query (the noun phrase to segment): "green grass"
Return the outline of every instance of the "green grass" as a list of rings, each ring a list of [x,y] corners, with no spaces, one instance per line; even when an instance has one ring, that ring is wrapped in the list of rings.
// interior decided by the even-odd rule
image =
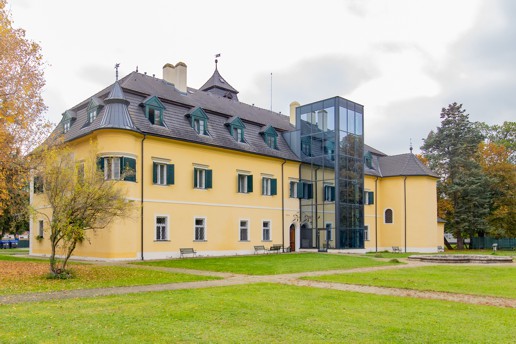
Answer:
[[[24,262],[22,261],[28,262],[26,261],[33,262],[44,262],[48,264],[49,260],[48,258],[44,259],[40,258],[30,258],[23,256],[19,256],[13,253],[11,254],[0,254],[0,261],[17,261]]]
[[[432,300],[371,295],[302,287],[266,284],[250,285],[149,293],[0,306],[0,342],[13,343],[257,343],[271,342],[280,343],[512,343],[516,335],[516,309],[472,305]]]
[[[62,291],[76,289],[84,289],[156,284],[200,281],[218,279],[218,278],[150,270],[127,267],[80,265],[73,264],[69,266],[75,273],[75,278],[63,280],[49,279],[45,278],[48,271],[47,264],[15,262],[8,267],[4,265],[0,264],[0,268],[4,270],[0,276],[0,295],[20,294],[36,292]]]
[[[350,269],[354,268],[387,265],[391,265],[394,263],[379,261],[363,256],[358,256],[316,253],[301,253],[299,254],[275,254],[244,256],[204,258],[179,259],[133,263],[138,264],[167,267],[191,269],[254,275],[267,275],[338,269]]]
[[[29,253],[29,249],[27,248],[17,248],[13,249],[0,249],[0,255],[12,255],[27,254]]]
[[[445,252],[435,253],[422,253],[412,252],[404,253],[382,252],[369,252],[365,255],[369,257],[384,258],[406,258],[412,255],[425,255],[448,254],[458,254],[481,255],[492,255],[494,251],[490,250],[445,250]],[[494,255],[507,256],[516,256],[516,251],[502,251],[498,250]]]
[[[431,266],[403,269],[333,275],[316,277],[308,277],[304,279],[343,283],[410,289],[437,291],[478,295],[485,295],[501,297],[516,298],[516,266]]]

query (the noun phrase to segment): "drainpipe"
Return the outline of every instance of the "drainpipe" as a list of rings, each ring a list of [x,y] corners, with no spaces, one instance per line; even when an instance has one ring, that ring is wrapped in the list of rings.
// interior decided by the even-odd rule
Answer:
[[[378,201],[377,203],[378,198],[377,191],[377,182],[379,178],[378,175],[375,180],[375,198],[374,202],[375,204],[375,212],[374,216],[375,220],[375,252],[378,252],[378,240],[377,236],[378,232],[377,230],[378,220],[377,211]]]
[[[144,258],[144,209],[143,205],[144,201],[144,142],[146,138],[146,134],[144,134],[141,143],[141,259],[143,262]]]
[[[406,188],[406,184],[407,176],[405,176],[404,179],[404,239],[405,253],[407,253],[407,201]]]
[[[284,222],[285,224],[284,218],[285,210],[284,191],[284,164],[286,163],[286,159],[285,158],[281,166],[281,189],[282,205],[281,210],[282,208],[282,242],[283,250],[285,250],[284,240],[285,238],[285,229]]]

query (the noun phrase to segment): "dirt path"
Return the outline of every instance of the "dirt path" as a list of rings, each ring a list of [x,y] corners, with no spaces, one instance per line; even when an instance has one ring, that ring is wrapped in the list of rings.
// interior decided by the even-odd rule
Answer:
[[[426,263],[408,261],[407,264],[376,267],[361,268],[346,270],[319,271],[277,275],[257,276],[184,269],[144,266],[140,265],[136,266],[123,263],[116,263],[120,265],[164,271],[201,275],[222,277],[220,280],[148,285],[74,290],[42,293],[36,293],[0,296],[0,305],[33,302],[47,301],[59,299],[82,298],[148,292],[216,287],[257,283],[275,283],[305,287],[320,288],[363,293],[404,297],[410,297],[448,301],[501,307],[516,308],[516,299],[451,293],[380,287],[304,280],[299,279],[302,277],[383,270],[411,268],[422,266],[437,265]]]

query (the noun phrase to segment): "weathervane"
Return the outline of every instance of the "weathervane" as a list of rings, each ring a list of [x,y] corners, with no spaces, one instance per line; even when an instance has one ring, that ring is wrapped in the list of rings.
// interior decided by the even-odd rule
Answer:
[[[216,68],[217,70],[217,65],[218,61],[217,58],[218,58],[222,55],[220,54],[221,53],[215,55],[215,62]]]
[[[116,63],[114,69],[115,67],[116,73],[116,81],[118,81],[118,69],[120,65],[120,63]]]
[[[412,139],[410,137],[410,153],[412,153],[413,149],[412,143]]]

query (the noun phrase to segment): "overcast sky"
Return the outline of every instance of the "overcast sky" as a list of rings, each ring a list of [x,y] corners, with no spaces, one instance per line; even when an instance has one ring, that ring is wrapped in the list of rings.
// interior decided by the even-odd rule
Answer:
[[[409,0],[273,1],[188,0],[178,1],[138,0],[9,0],[7,8],[11,10],[14,26],[24,28],[29,38],[39,43],[48,66],[45,71],[47,83],[43,94],[48,108],[47,117],[57,124],[62,113],[113,82],[115,78],[114,65],[119,61],[121,77],[136,69],[161,78],[163,64],[184,61],[188,67],[188,87],[199,88],[213,74],[214,55],[220,53],[219,72],[239,93],[240,101],[271,109],[271,72],[272,76],[272,110],[288,115],[290,102],[297,101],[304,104],[338,95],[364,105],[366,143],[388,154],[408,153],[411,138],[416,153],[429,132],[440,125],[440,110],[452,102],[463,103],[471,120],[499,124],[516,118],[516,0]]]

